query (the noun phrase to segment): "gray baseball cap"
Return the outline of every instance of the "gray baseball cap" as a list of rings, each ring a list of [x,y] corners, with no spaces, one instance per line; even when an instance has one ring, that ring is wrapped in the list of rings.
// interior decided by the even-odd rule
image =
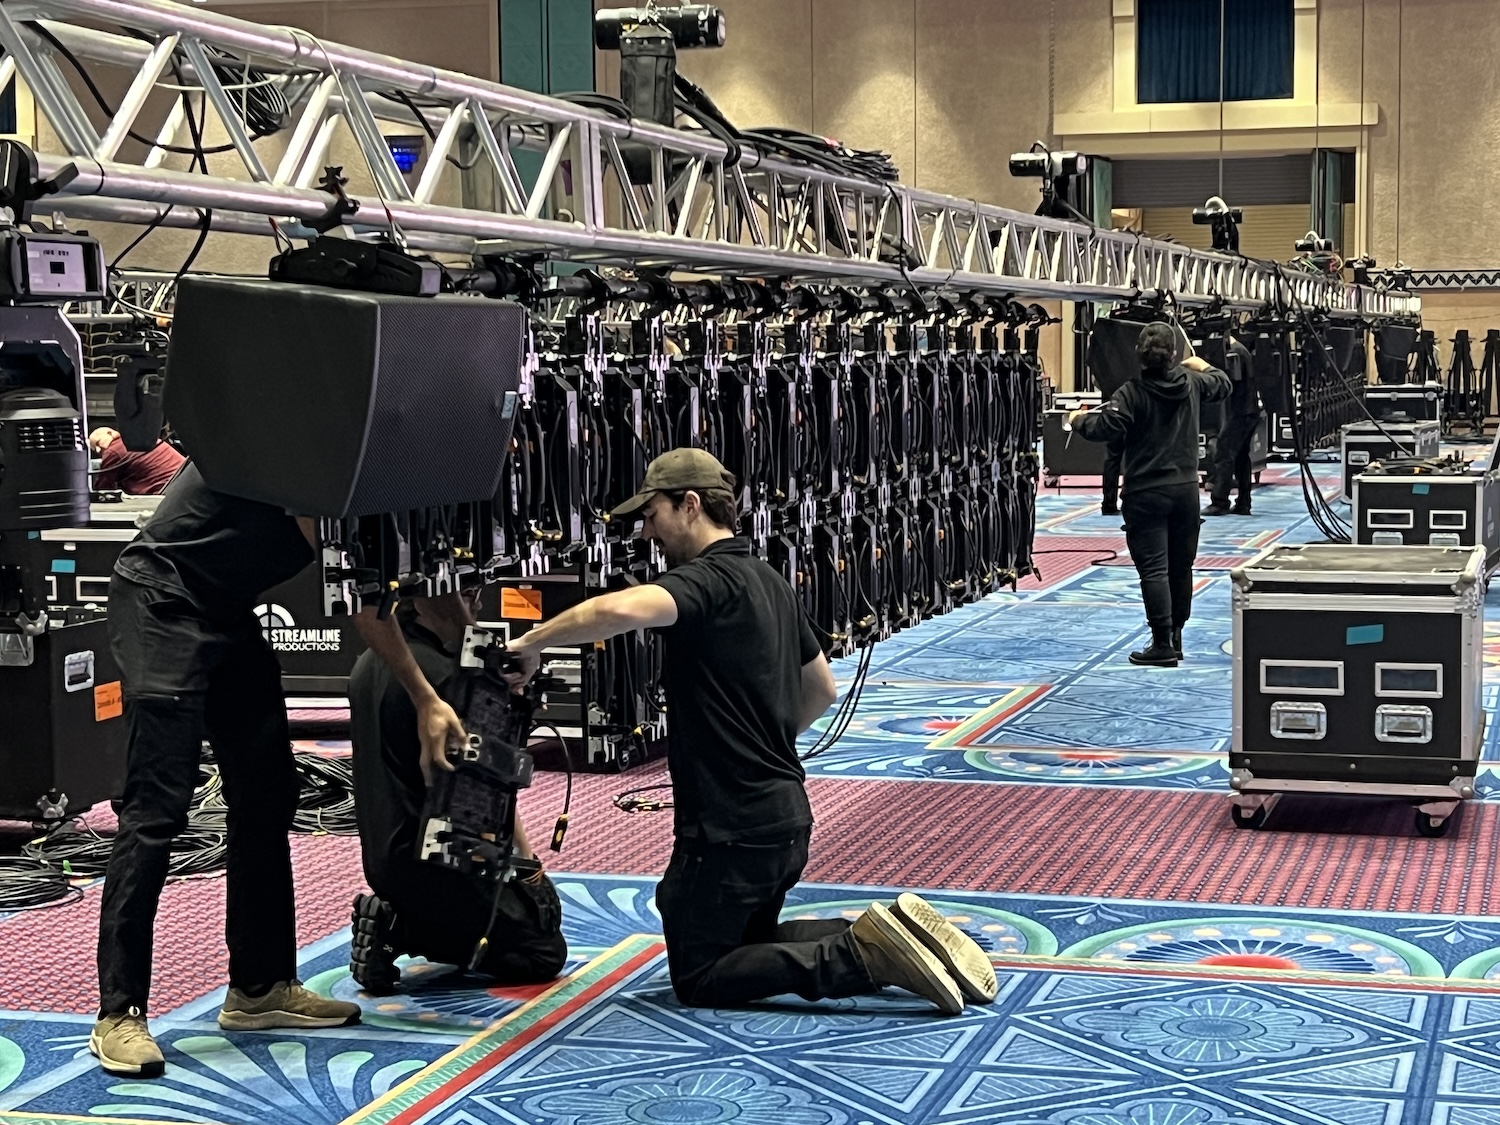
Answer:
[[[658,457],[648,465],[641,488],[636,494],[609,512],[610,520],[635,517],[656,493],[688,490],[734,492],[735,479],[718,460],[704,450],[688,447],[671,450]]]

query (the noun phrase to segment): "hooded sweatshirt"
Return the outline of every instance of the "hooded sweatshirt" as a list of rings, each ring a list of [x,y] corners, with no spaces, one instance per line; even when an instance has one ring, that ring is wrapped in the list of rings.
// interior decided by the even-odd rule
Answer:
[[[1180,366],[1171,368],[1146,368],[1139,377],[1126,382],[1102,407],[1081,417],[1074,428],[1083,438],[1094,441],[1124,440],[1123,474],[1126,493],[1198,482],[1199,461],[1199,403],[1227,399],[1231,389],[1230,377],[1216,368],[1197,373]]]

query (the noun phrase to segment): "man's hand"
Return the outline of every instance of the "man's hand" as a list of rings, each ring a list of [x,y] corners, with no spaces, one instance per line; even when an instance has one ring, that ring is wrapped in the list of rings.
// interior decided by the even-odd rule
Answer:
[[[461,744],[468,738],[462,723],[452,706],[434,695],[418,709],[418,731],[421,749],[420,766],[426,783],[431,786],[436,768],[451,771],[455,769],[447,756],[447,747],[456,742]]]
[[[1183,361],[1181,366],[1190,371],[1199,372],[1207,371],[1212,369],[1211,365],[1202,359],[1196,356],[1190,356]]]
[[[1078,423],[1088,412],[1087,408],[1079,408],[1070,412],[1067,416],[1067,422],[1070,427],[1075,427]]]
[[[514,691],[519,693],[538,671],[540,664],[540,651],[523,645],[519,645],[508,650],[509,654],[517,665],[516,669],[505,673],[504,678]]]

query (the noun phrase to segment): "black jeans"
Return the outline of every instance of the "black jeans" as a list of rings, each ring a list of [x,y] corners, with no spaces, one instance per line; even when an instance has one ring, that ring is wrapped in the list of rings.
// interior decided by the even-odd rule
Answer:
[[[118,831],[109,860],[101,908],[98,956],[102,1014],[148,1009],[155,915],[167,873],[172,839],[185,828],[206,733],[219,767],[227,810],[226,934],[232,986],[259,987],[295,977],[297,949],[289,839],[299,793],[277,660],[248,609],[220,620],[184,599],[115,577],[110,581],[109,622],[112,645],[122,672],[128,737],[127,774]]]
[[[730,1007],[771,996],[795,994],[809,1000],[873,993],[876,989],[844,919],[779,922],[786,894],[797,884],[807,860],[810,829],[803,829],[787,840],[771,844],[707,844],[679,837],[656,895],[662,920],[672,984],[679,1001],[690,1007]]]
[[[1250,507],[1253,484],[1250,449],[1261,417],[1257,415],[1230,415],[1217,441],[1211,497],[1214,503],[1227,505],[1232,485],[1238,489],[1238,504],[1242,507]]]
[[[1193,483],[1127,491],[1123,508],[1127,545],[1139,575],[1146,616],[1154,631],[1183,626],[1190,618],[1194,562],[1196,557],[1200,526],[1197,488]]]
[[[402,952],[440,963],[467,966],[475,947],[489,925],[497,894],[493,882],[473,878],[412,858],[387,871],[371,888],[394,908],[396,916],[396,946]],[[489,932],[489,949],[476,971],[494,977],[499,984],[529,984],[553,980],[563,968],[567,957],[567,946],[561,930],[561,911],[556,889],[544,873],[532,883],[515,878],[501,887],[494,923]]]

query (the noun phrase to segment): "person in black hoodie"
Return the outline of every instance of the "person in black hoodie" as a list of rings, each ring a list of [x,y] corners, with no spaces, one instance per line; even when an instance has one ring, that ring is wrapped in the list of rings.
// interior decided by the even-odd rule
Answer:
[[[1230,377],[1194,356],[1174,366],[1178,339],[1170,325],[1155,322],[1143,328],[1136,347],[1142,368],[1140,377],[1127,382],[1097,411],[1074,411],[1068,422],[1086,440],[1124,442],[1124,514],[1127,544],[1138,571],[1152,642],[1145,650],[1129,654],[1132,664],[1174,668],[1182,656],[1182,629],[1191,614],[1192,568],[1199,536],[1198,477],[1199,405],[1228,398],[1231,387]]]
[[[1210,502],[1203,515],[1216,516],[1228,514],[1251,515],[1253,480],[1251,445],[1261,418],[1261,406],[1251,371],[1251,357],[1247,348],[1235,339],[1228,343],[1227,361],[1233,388],[1226,405],[1224,425],[1217,442]],[[1239,491],[1232,509],[1229,497],[1232,485]]]

